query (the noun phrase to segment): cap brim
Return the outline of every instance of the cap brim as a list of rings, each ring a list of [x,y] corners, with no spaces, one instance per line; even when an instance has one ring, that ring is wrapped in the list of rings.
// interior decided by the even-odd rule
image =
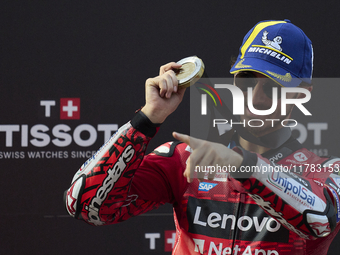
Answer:
[[[290,73],[286,70],[263,59],[253,58],[245,58],[241,60],[238,58],[236,62],[233,66],[230,71],[231,75],[241,71],[254,71],[262,74],[275,81],[281,85],[285,87],[296,87],[303,81],[294,75]]]

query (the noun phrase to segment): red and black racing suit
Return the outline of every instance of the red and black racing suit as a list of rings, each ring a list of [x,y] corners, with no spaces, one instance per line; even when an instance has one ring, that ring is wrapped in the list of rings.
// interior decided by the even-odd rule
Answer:
[[[95,226],[118,223],[167,203],[173,204],[176,229],[176,239],[172,254],[231,254],[235,255],[248,254],[270,255],[299,254],[326,254],[329,246],[339,229],[339,216],[340,176],[337,175],[340,162],[340,158],[321,158],[301,146],[295,139],[291,138],[279,148],[260,155],[246,151],[237,146],[232,149],[243,155],[244,160],[237,173],[227,174],[223,166],[216,166],[218,172],[213,181],[206,180],[200,183],[196,180],[189,184],[183,174],[191,150],[185,143],[173,142],[164,144],[148,155],[144,155],[148,143],[158,130],[140,111],[131,121],[120,128],[99,150],[95,155],[86,162],[74,176],[71,186],[65,193],[65,200],[68,213],[74,217]],[[242,171],[248,178],[239,178]]]

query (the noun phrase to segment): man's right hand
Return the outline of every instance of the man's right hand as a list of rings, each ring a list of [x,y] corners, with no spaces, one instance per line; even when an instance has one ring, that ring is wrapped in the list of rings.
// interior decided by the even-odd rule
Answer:
[[[146,105],[142,108],[142,112],[149,118],[151,122],[156,123],[162,123],[172,112],[176,110],[183,98],[185,90],[185,88],[179,88],[177,78],[173,69],[177,69],[182,66],[174,62],[172,62],[165,65],[161,66],[159,76],[152,78],[147,79],[145,84],[146,96]]]

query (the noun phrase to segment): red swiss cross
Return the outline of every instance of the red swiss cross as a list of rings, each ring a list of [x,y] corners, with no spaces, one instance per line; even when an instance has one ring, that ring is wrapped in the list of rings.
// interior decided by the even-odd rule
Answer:
[[[61,98],[60,101],[60,119],[80,119],[80,98]]]
[[[164,234],[165,238],[165,242],[164,249],[165,252],[171,252],[173,250],[175,242],[176,235],[176,231],[174,230],[165,230]]]

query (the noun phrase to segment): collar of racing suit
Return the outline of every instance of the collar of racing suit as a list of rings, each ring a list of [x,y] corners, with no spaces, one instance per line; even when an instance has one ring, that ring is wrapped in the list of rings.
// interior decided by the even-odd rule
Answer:
[[[281,159],[286,157],[296,151],[303,148],[303,147],[299,141],[297,141],[297,139],[292,136],[290,136],[285,142],[278,147],[274,149],[272,149],[262,154],[262,156],[270,160],[271,162],[276,163],[281,160]],[[237,133],[236,132],[233,136],[229,145],[230,149],[236,146],[240,146]],[[277,156],[280,152],[280,157],[275,156]]]

